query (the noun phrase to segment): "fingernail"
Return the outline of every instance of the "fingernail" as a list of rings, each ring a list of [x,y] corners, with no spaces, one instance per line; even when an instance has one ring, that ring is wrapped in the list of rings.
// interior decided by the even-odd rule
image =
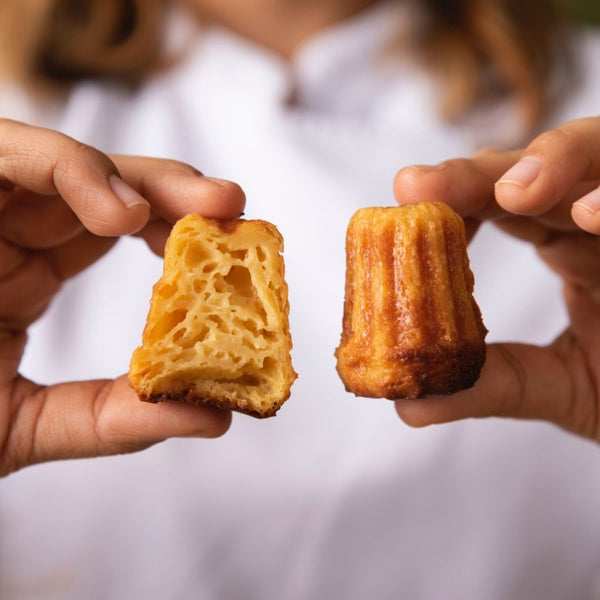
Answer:
[[[512,167],[498,180],[496,185],[503,184],[514,184],[526,190],[535,180],[541,171],[542,163],[541,159],[535,156],[525,156]]]
[[[575,202],[574,201],[574,206],[579,206],[584,208],[594,214],[600,211],[600,188],[596,188]]]
[[[222,186],[231,184],[231,181],[230,181],[223,179],[211,177],[204,176],[204,179],[211,182],[215,183],[217,185]]]
[[[136,191],[118,176],[113,174],[109,178],[110,185],[114,193],[127,208],[139,205],[144,205],[149,206],[148,202]]]
[[[413,165],[408,168],[424,173],[425,173],[443,170],[444,166],[443,164],[435,165],[427,165],[424,164],[420,165]]]

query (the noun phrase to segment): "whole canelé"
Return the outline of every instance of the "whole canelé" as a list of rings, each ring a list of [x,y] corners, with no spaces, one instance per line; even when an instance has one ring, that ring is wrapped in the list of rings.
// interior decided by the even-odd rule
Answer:
[[[347,390],[359,396],[395,399],[448,394],[473,386],[479,376],[486,354],[485,338],[487,331],[483,323],[480,310],[473,296],[474,279],[467,254],[464,221],[448,205],[438,202],[423,202],[400,207],[376,207],[360,209],[351,217],[346,238],[346,288],[341,342],[336,351],[337,370]]]

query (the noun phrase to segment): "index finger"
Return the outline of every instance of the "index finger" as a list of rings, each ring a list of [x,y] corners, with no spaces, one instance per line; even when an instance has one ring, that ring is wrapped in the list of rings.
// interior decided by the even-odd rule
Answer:
[[[3,450],[0,460],[0,476],[28,465],[53,460],[119,454],[138,451],[172,437],[196,437],[213,438],[224,434],[231,424],[231,413],[208,406],[171,403],[156,405],[141,402],[128,384],[126,375],[113,380],[98,380],[63,383],[45,387],[20,378],[11,389],[20,402],[16,403],[6,430],[12,434],[3,439],[0,433]]]
[[[406,167],[398,171],[394,180],[394,193],[399,204],[410,204],[426,200],[436,200],[445,202],[464,217],[473,217],[479,220],[497,218],[505,215],[505,211],[496,204],[494,185],[496,181],[514,162],[519,152],[504,152],[487,149],[476,154],[471,158],[460,158],[447,160],[435,166],[425,165],[415,165]]]
[[[574,417],[575,412],[571,400],[573,396],[572,381],[563,363],[557,354],[546,348],[513,343],[488,344],[487,358],[479,379],[473,387],[448,396],[435,396],[412,400],[398,400],[395,404],[397,413],[404,422],[415,427],[420,427],[451,422],[471,418],[503,417],[525,419],[538,419],[552,422],[573,431],[578,423]]]
[[[234,219],[240,216],[245,206],[245,193],[238,184],[228,180],[207,177],[190,165],[179,161],[159,158],[124,155],[111,155],[123,178],[130,185],[150,203],[153,211],[156,215],[171,223],[190,213],[197,213],[207,217],[225,219]]]
[[[154,216],[138,235],[144,238],[151,250],[159,255],[163,254],[165,244],[173,223],[187,214],[197,213],[207,217],[223,219],[238,219],[245,208],[245,193],[239,185],[231,181],[206,177],[195,168],[185,163],[173,160],[125,155],[112,155],[124,179],[150,202]]]

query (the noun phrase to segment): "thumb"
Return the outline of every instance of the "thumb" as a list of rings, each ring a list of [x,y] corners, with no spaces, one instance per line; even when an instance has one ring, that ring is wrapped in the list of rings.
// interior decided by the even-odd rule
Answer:
[[[61,133],[47,129],[34,127],[18,122],[0,119],[0,179],[7,185],[17,186],[41,195],[59,195],[66,202],[89,231],[102,236],[117,236],[135,232],[142,228],[149,218],[150,210],[148,202],[130,186],[122,180],[116,167],[109,157],[97,150]]]
[[[573,410],[571,378],[562,359],[552,349],[522,344],[508,343],[488,345],[486,362],[479,379],[473,387],[448,396],[435,396],[412,400],[400,400],[396,402],[396,409],[401,419],[409,425],[418,427],[449,422],[469,418],[481,418],[495,416],[528,419],[541,419],[553,422],[568,429],[576,428]]]
[[[152,404],[140,401],[129,385],[124,375],[114,380],[99,380],[58,384],[50,387],[41,387],[22,379],[15,395],[20,401],[12,416],[3,446],[4,451],[0,461],[0,471],[5,474],[31,464],[52,460],[117,454],[138,451],[171,437],[218,437],[227,431],[231,421],[229,412],[206,406],[195,406],[170,402]]]

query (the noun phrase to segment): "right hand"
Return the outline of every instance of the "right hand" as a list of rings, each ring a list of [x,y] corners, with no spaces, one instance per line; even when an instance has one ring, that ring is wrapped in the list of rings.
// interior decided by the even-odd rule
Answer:
[[[170,403],[153,404],[140,402],[123,375],[114,380],[81,381],[45,386],[26,379],[18,373],[29,326],[42,314],[65,281],[94,263],[111,248],[120,235],[135,234],[145,239],[151,249],[161,255],[171,226],[178,218],[192,212],[215,218],[238,219],[245,205],[245,195],[237,183],[207,178],[190,166],[177,161],[130,156],[108,156],[61,133],[0,118],[0,474],[6,474],[27,465],[49,460],[122,453],[139,450],[170,437],[186,436],[217,437],[229,428],[231,413],[209,407]]]
[[[491,221],[508,233],[531,244],[542,261],[562,279],[563,297],[569,318],[569,326],[551,343],[544,346],[510,342],[489,344],[486,361],[475,387],[448,396],[396,402],[397,413],[407,423],[418,427],[469,418],[497,416],[550,421],[577,435],[600,442],[600,142],[600,117],[593,117],[569,122],[539,135],[524,150],[508,151],[485,149],[469,159],[453,159],[432,167],[416,166],[402,169],[396,176],[395,189],[399,204],[409,204],[424,198],[441,198],[464,216],[468,231],[471,236],[483,221]],[[529,290],[523,288],[522,293],[525,299]]]

